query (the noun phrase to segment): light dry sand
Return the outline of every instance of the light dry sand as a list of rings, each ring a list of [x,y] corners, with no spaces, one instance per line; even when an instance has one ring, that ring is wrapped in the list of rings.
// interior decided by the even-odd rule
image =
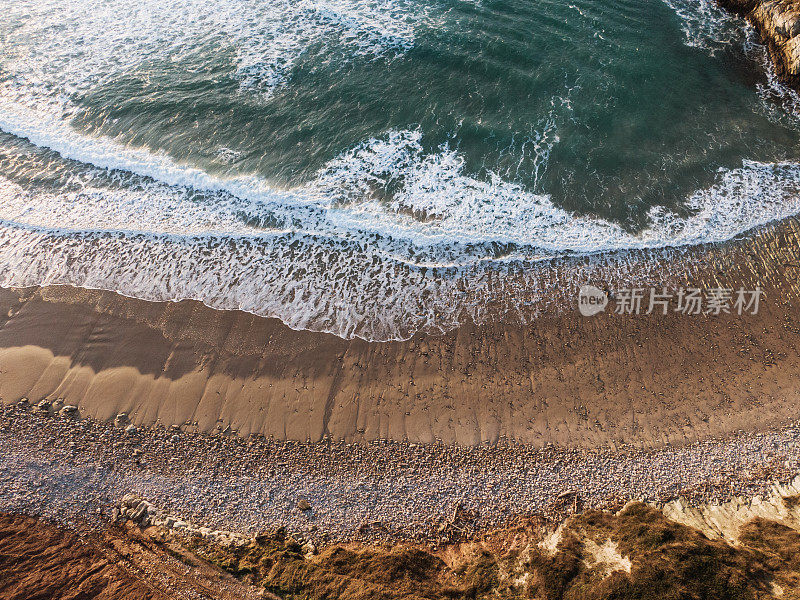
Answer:
[[[289,329],[280,322],[237,311],[217,311],[194,301],[155,303],[125,298],[114,293],[61,287],[0,290],[0,397],[6,402],[60,398],[79,407],[81,414],[107,420],[126,411],[135,423],[176,424],[206,432],[229,427],[243,435],[258,433],[281,439],[406,439],[412,442],[444,441],[474,444],[506,437],[528,443],[588,447],[626,443],[648,447],[782,426],[800,415],[800,342],[798,276],[800,269],[799,225],[791,219],[726,247],[700,250],[694,256],[703,281],[686,281],[693,285],[763,286],[767,294],[758,316],[611,315],[583,318],[573,308],[557,314],[545,314],[526,326],[507,325],[495,320],[483,325],[469,324],[444,335],[421,335],[404,342],[372,343]]]

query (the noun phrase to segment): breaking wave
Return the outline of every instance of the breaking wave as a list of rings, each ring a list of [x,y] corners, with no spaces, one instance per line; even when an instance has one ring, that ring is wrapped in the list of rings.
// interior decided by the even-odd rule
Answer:
[[[72,95],[85,92],[122,72],[133,70],[145,64],[161,61],[197,68],[198,49],[208,49],[210,54],[231,51],[234,55],[237,77],[242,86],[259,90],[268,95],[287,82],[296,62],[305,52],[312,51],[329,56],[339,48],[349,56],[360,55],[373,58],[390,58],[401,55],[413,46],[416,28],[426,22],[426,9],[408,0],[270,0],[243,3],[236,0],[142,0],[134,3],[124,0],[19,0],[4,6],[4,48],[3,69],[15,76],[5,83],[6,95],[16,90],[28,97],[37,89],[40,101],[49,98],[54,90],[62,94],[60,101],[65,104]]]
[[[546,259],[637,250],[660,250],[727,241],[763,224],[800,213],[800,164],[744,160],[734,168],[720,168],[713,184],[688,194],[677,213],[657,205],[646,209],[646,224],[634,231],[612,220],[567,210],[543,191],[542,177],[562,142],[561,127],[575,117],[569,97],[552,96],[550,114],[535,115],[522,143],[513,131],[503,171],[468,168],[469,158],[454,133],[451,141],[428,147],[422,126],[389,126],[356,137],[315,165],[311,177],[293,185],[279,185],[260,174],[219,175],[158,152],[80,133],[70,125],[77,97],[96,90],[111,77],[157,60],[196,68],[196,52],[231,52],[239,87],[270,97],[287,84],[297,63],[309,52],[324,60],[395,60],[413,50],[419,30],[436,22],[431,6],[409,0],[264,0],[255,4],[230,0],[112,1],[22,0],[11,5],[2,32],[3,54],[0,66],[0,226],[0,286],[63,284],[106,289],[149,300],[198,299],[215,308],[243,310],[279,319],[291,327],[371,340],[405,339],[421,330],[447,331],[468,318],[479,320],[492,303],[511,313],[528,303],[545,301],[556,285],[544,271],[523,270]],[[663,0],[680,16],[688,45],[714,51],[747,33],[711,1]],[[788,108],[800,103],[771,76],[758,89],[764,102],[776,98]],[[525,282],[501,294],[497,280],[511,272]],[[240,150],[222,146],[215,149],[220,162],[237,162]],[[466,135],[488,129],[477,114]],[[513,169],[524,161],[528,183]],[[596,11],[586,11],[584,18],[593,25]]]
[[[86,138],[59,124],[24,125],[7,112],[0,114],[0,127],[17,135],[16,144],[7,144],[0,164],[8,165],[0,184],[0,286],[63,284],[108,289],[149,300],[198,299],[216,308],[240,309],[280,319],[291,326],[374,340],[403,339],[422,329],[447,329],[480,312],[491,292],[491,280],[505,265],[579,253],[682,246],[727,240],[759,225],[800,212],[800,166],[793,163],[765,164],[746,161],[741,168],[720,172],[717,183],[687,198],[688,217],[657,208],[650,209],[650,226],[635,234],[605,220],[572,214],[554,205],[546,195],[534,194],[495,175],[481,181],[465,174],[461,154],[445,145],[432,154],[423,152],[419,131],[397,131],[367,141],[329,162],[313,181],[293,189],[273,189],[266,180],[255,176],[226,180],[148,152],[121,147],[111,141]]]

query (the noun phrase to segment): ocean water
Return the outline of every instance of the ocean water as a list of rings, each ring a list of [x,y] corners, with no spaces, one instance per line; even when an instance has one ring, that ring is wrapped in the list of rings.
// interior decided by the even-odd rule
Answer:
[[[724,242],[763,224],[800,212],[799,98],[777,82],[751,30],[707,0],[299,0],[0,0],[0,263],[0,285],[68,284],[107,289],[151,300],[198,299],[218,308],[237,308],[282,319],[289,326],[375,340],[401,339],[423,329],[444,330],[479,315],[504,276],[555,257]]]

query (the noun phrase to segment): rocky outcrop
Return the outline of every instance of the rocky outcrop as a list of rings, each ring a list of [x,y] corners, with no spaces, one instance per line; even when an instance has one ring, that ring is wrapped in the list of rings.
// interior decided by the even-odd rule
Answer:
[[[397,540],[392,544],[332,543],[318,549],[281,529],[247,538],[240,534],[202,530],[177,517],[170,517],[139,496],[127,495],[117,512],[129,532],[139,530],[131,522],[145,528],[142,532],[165,543],[182,544],[193,554],[262,589],[264,597],[321,600],[333,597],[356,600],[472,600],[476,598],[533,598],[594,600],[672,598],[800,598],[800,508],[800,477],[786,483],[776,483],[767,498],[736,499],[724,505],[696,504],[681,498],[660,509],[638,502],[630,502],[617,512],[590,510],[568,517],[550,536],[544,519],[520,519],[517,524],[464,541],[432,547]],[[453,518],[459,519],[457,506]]]
[[[663,506],[662,511],[667,518],[698,530],[711,539],[722,539],[734,544],[738,543],[742,529],[755,519],[762,519],[777,523],[784,527],[800,532],[800,474],[787,483],[774,483],[767,495],[748,498],[739,496],[722,503],[707,503],[696,506],[681,498],[676,499]]]
[[[719,0],[721,5],[731,11],[747,19],[756,29],[766,45],[779,77],[785,83],[796,89],[800,89],[800,0]]]
[[[249,537],[238,533],[215,530],[208,527],[196,526],[190,522],[174,516],[156,507],[149,502],[136,495],[130,494],[124,496],[119,506],[114,512],[114,520],[128,520],[143,528],[150,526],[160,527],[166,530],[188,536],[196,536],[226,547],[244,545],[250,541]]]

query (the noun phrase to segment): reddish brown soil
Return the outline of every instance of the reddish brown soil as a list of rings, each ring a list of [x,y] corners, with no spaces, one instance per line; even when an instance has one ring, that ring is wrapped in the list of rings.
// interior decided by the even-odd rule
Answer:
[[[239,582],[226,573],[180,548],[150,537],[132,528],[113,527],[101,532],[92,532],[83,537],[52,523],[27,516],[0,515],[0,600],[162,600],[176,598],[202,599],[207,598],[230,600],[257,596],[255,589]]]

